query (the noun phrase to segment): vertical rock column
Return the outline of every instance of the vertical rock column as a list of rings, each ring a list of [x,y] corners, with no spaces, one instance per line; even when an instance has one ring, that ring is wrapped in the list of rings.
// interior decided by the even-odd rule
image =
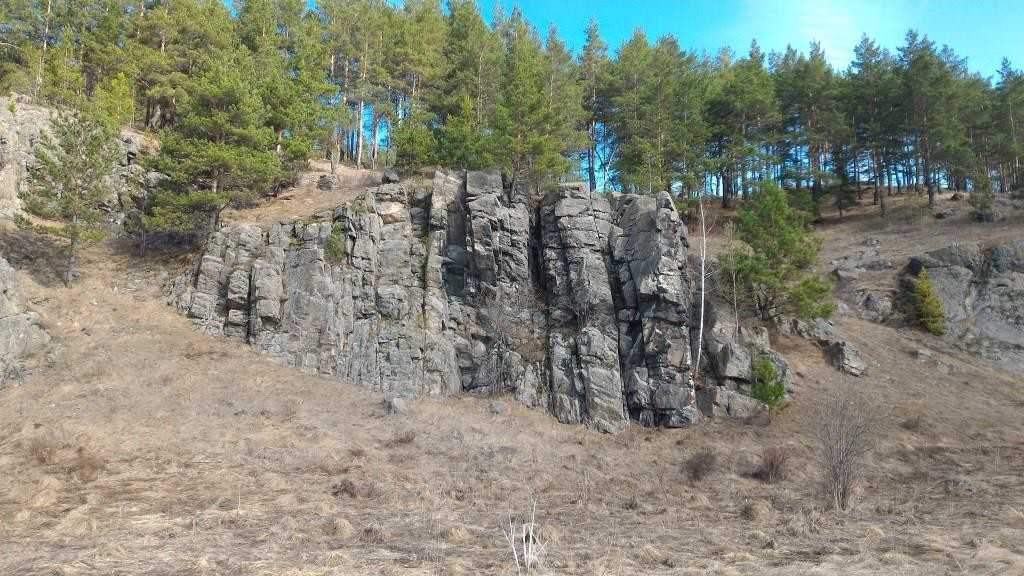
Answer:
[[[497,344],[510,338],[517,340],[528,335],[533,327],[535,297],[529,264],[530,216],[526,193],[506,185],[499,171],[472,171],[467,173],[465,192],[462,201],[464,208],[463,224],[466,265],[459,280],[464,284],[459,303],[473,308],[467,315],[464,332],[469,349],[470,368],[463,383],[464,388],[514,394],[527,405],[543,404],[539,389],[542,385],[543,359],[530,357],[524,341],[517,341],[517,350]]]
[[[698,419],[692,379],[689,331],[690,287],[686,258],[687,244],[686,229],[668,193],[662,192],[656,198],[632,195],[618,197],[616,219],[619,231],[613,242],[613,257],[620,299],[617,317],[619,324],[619,345],[627,403],[631,416],[646,426],[683,427]]]
[[[550,409],[561,422],[584,422],[598,430],[612,432],[622,429],[627,423],[619,368],[617,320],[609,277],[609,239],[619,231],[613,231],[610,206],[605,198],[586,191],[582,185],[567,185],[559,189],[557,198],[549,198],[542,209],[543,270],[548,301],[549,321]]]

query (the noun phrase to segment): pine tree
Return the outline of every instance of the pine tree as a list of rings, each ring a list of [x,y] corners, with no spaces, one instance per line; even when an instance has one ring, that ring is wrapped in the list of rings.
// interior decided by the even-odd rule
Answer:
[[[936,295],[926,269],[922,268],[913,281],[912,301],[915,318],[919,326],[931,333],[940,336],[946,333],[946,317],[941,302]]]
[[[66,262],[63,278],[65,285],[70,285],[76,274],[75,268],[77,252],[82,244],[101,236],[106,212],[102,209],[106,200],[116,192],[110,178],[119,156],[116,142],[111,133],[102,123],[80,113],[63,112],[52,117],[51,134],[43,133],[35,149],[35,162],[29,170],[29,189],[22,196],[26,210],[35,215],[56,222],[44,229],[67,239]]]
[[[243,46],[219,53],[211,54],[202,71],[195,74],[187,85],[187,97],[180,102],[177,120],[172,128],[162,132],[160,154],[152,160],[152,167],[169,177],[162,183],[165,192],[156,198],[147,225],[160,229],[173,229],[188,233],[197,233],[217,223],[221,211],[229,205],[244,203],[271,189],[274,183],[286,176],[286,167],[274,150],[279,139],[269,121],[270,115],[258,89],[251,81],[256,75],[256,65],[251,54]]]
[[[751,367],[752,382],[750,392],[750,396],[764,404],[768,409],[769,417],[785,398],[786,394],[785,383],[779,373],[778,369],[768,356],[763,355],[756,358]]]
[[[609,146],[607,131],[607,125],[610,115],[607,86],[610,63],[607,53],[607,46],[601,37],[596,19],[591,19],[586,30],[586,40],[579,59],[580,84],[582,91],[588,142],[586,155],[587,177],[591,191],[597,189],[597,171],[606,169],[607,160],[601,161],[602,153],[606,153]]]
[[[991,180],[987,173],[987,169],[981,169],[975,174],[972,182],[973,188],[968,201],[972,209],[972,214],[976,220],[983,222],[992,222],[995,216],[994,212],[995,196]]]
[[[110,130],[114,131],[132,123],[135,117],[135,101],[134,84],[128,76],[122,73],[110,79],[96,89],[93,98],[93,102],[97,115]]]
[[[892,128],[896,95],[894,70],[891,55],[879,47],[865,35],[855,49],[855,57],[847,77],[851,87],[848,113],[851,117],[854,137],[861,147],[868,152],[875,198],[883,215],[887,212],[887,194],[884,183],[892,150],[896,147]]]
[[[813,273],[812,269],[820,249],[820,240],[811,234],[804,218],[790,207],[785,193],[773,183],[767,181],[741,209],[735,230],[736,238],[743,244],[728,256],[735,264],[738,280],[745,293],[745,300],[763,320],[770,321],[788,313],[804,318],[828,317],[835,308],[829,297],[831,286]]]
[[[565,169],[564,160],[559,154],[558,143],[551,133],[551,128],[556,122],[553,111],[548,105],[546,97],[545,72],[545,59],[540,40],[535,32],[516,11],[509,25],[505,60],[501,88],[501,97],[497,108],[496,121],[497,146],[506,171],[513,181],[535,186],[549,173]]]
[[[432,107],[442,127],[438,133],[441,161],[450,166],[461,168],[480,168],[493,166],[496,160],[495,153],[497,144],[491,130],[495,125],[500,81],[502,77],[505,57],[499,36],[485,24],[474,2],[466,0],[450,2],[448,33],[444,49],[446,68],[439,92]]]

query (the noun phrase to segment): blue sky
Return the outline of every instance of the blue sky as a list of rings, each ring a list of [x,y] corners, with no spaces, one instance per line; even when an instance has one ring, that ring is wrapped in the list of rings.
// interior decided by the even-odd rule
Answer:
[[[970,69],[986,76],[994,76],[1004,55],[1018,68],[1024,68],[1024,0],[790,0],[477,0],[488,19],[497,1],[508,12],[517,4],[528,19],[543,33],[552,22],[572,49],[577,50],[583,45],[583,30],[591,17],[597,18],[603,37],[613,49],[628,40],[635,28],[642,27],[652,39],[667,34],[673,34],[684,48],[715,53],[721,46],[727,46],[744,55],[755,37],[765,52],[783,50],[788,43],[805,52],[812,39],[820,42],[833,66],[842,70],[850,63],[853,48],[864,32],[892,51],[900,45],[907,29],[914,28],[927,35],[939,45],[947,44],[967,58]]]

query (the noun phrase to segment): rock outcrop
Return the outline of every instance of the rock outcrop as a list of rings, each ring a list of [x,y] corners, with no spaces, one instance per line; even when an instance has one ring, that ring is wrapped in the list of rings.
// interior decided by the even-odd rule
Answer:
[[[382,183],[350,203],[306,221],[283,221],[266,231],[250,225],[222,229],[210,238],[204,255],[171,288],[171,301],[206,330],[245,341],[283,364],[367,386],[391,397],[476,391],[508,393],[529,406],[545,407],[563,423],[583,423],[607,433],[622,429],[631,419],[647,426],[683,427],[700,419],[698,396],[692,378],[691,291],[686,229],[669,196],[595,195],[581,185],[563,185],[535,203],[522,191],[506,185],[497,171],[460,173],[440,169],[429,179]],[[716,364],[709,380],[707,415],[741,413],[740,383],[749,380],[751,354],[721,363],[723,342],[710,342]],[[758,334],[759,349],[769,350],[766,336]]]
[[[19,194],[27,188],[28,168],[34,160],[34,148],[44,134],[49,131],[53,110],[49,107],[34,105],[27,96],[0,97],[0,218],[11,218],[22,209]],[[151,185],[150,180],[159,176],[154,173],[147,174],[136,161],[144,148],[142,135],[124,130],[119,139],[120,152],[119,165],[110,176],[112,185],[118,194],[128,189],[124,184],[130,179],[145,185]],[[117,197],[112,197],[108,203],[112,223],[120,223],[122,209]]]
[[[0,258],[0,388],[4,385],[9,378],[18,374],[21,369],[23,359],[42,350],[49,341],[49,335],[40,327],[38,314],[24,310],[24,300],[16,272],[5,259]]]
[[[823,349],[826,358],[832,366],[841,372],[858,377],[864,375],[867,371],[867,364],[862,358],[858,349],[852,344],[841,337],[834,323],[821,317],[812,321],[806,321],[798,319],[788,319],[781,327],[784,331],[801,337],[817,344]]]
[[[947,325],[946,338],[956,342],[976,353],[992,360],[1015,372],[1024,374],[1024,239],[991,246],[975,243],[957,244],[911,259],[905,271],[908,278],[925,269],[945,312]],[[907,289],[913,289],[908,282]]]
[[[706,321],[703,353],[707,359],[701,363],[707,377],[701,380],[701,385],[696,392],[701,413],[714,416],[719,415],[740,418],[752,416],[764,407],[748,395],[753,385],[753,365],[760,359],[765,358],[774,365],[788,392],[794,392],[792,375],[788,364],[782,355],[771,349],[768,331],[764,328],[751,329],[740,325],[724,303],[712,301],[710,305],[713,312],[705,314]]]
[[[31,105],[23,98],[0,98],[0,217],[11,217],[21,209],[19,193],[24,187],[28,164],[31,160],[34,146],[43,131],[48,130],[51,112],[49,108]]]

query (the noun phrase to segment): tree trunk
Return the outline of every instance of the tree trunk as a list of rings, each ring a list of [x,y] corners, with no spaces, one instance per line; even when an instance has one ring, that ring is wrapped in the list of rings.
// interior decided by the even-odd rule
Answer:
[[[926,153],[924,159],[924,182],[928,199],[928,204],[929,208],[934,208],[936,191],[934,185],[934,179],[931,169],[930,146],[926,143]]]
[[[363,128],[362,124],[363,122],[365,101],[360,100],[358,104],[357,125],[356,152],[356,162],[357,168],[362,168],[363,136]]]
[[[65,287],[69,287],[74,277],[74,271],[76,263],[76,253],[78,242],[78,237],[79,233],[78,226],[78,217],[73,215],[69,229],[69,244],[66,256],[66,264],[64,278]]]
[[[880,209],[882,216],[886,215],[887,208],[886,201],[886,193],[881,184],[881,179],[882,177],[880,163],[878,159],[877,154],[873,154],[874,172],[874,185],[875,193]]]
[[[707,234],[706,221],[702,198],[698,198],[698,203],[700,211],[701,231],[700,276],[700,284],[699,293],[700,303],[699,312],[700,316],[699,323],[696,360],[693,371],[695,383],[699,376],[703,340],[705,312],[705,291],[706,265],[707,251],[706,242]]]
[[[36,98],[41,87],[46,54],[47,53],[52,10],[52,0],[47,0],[47,6],[45,18],[44,29],[42,40],[42,47],[37,67],[36,76],[32,91],[32,97]]]
[[[341,142],[340,133],[336,131],[333,131],[329,140],[328,148],[328,152],[330,163],[331,174],[337,174],[338,165],[342,151],[341,148]]]
[[[377,169],[378,154],[379,146],[379,134],[380,120],[374,117],[374,121],[372,133],[372,137],[373,141],[371,145],[372,154],[371,155],[371,166],[373,170]]]

